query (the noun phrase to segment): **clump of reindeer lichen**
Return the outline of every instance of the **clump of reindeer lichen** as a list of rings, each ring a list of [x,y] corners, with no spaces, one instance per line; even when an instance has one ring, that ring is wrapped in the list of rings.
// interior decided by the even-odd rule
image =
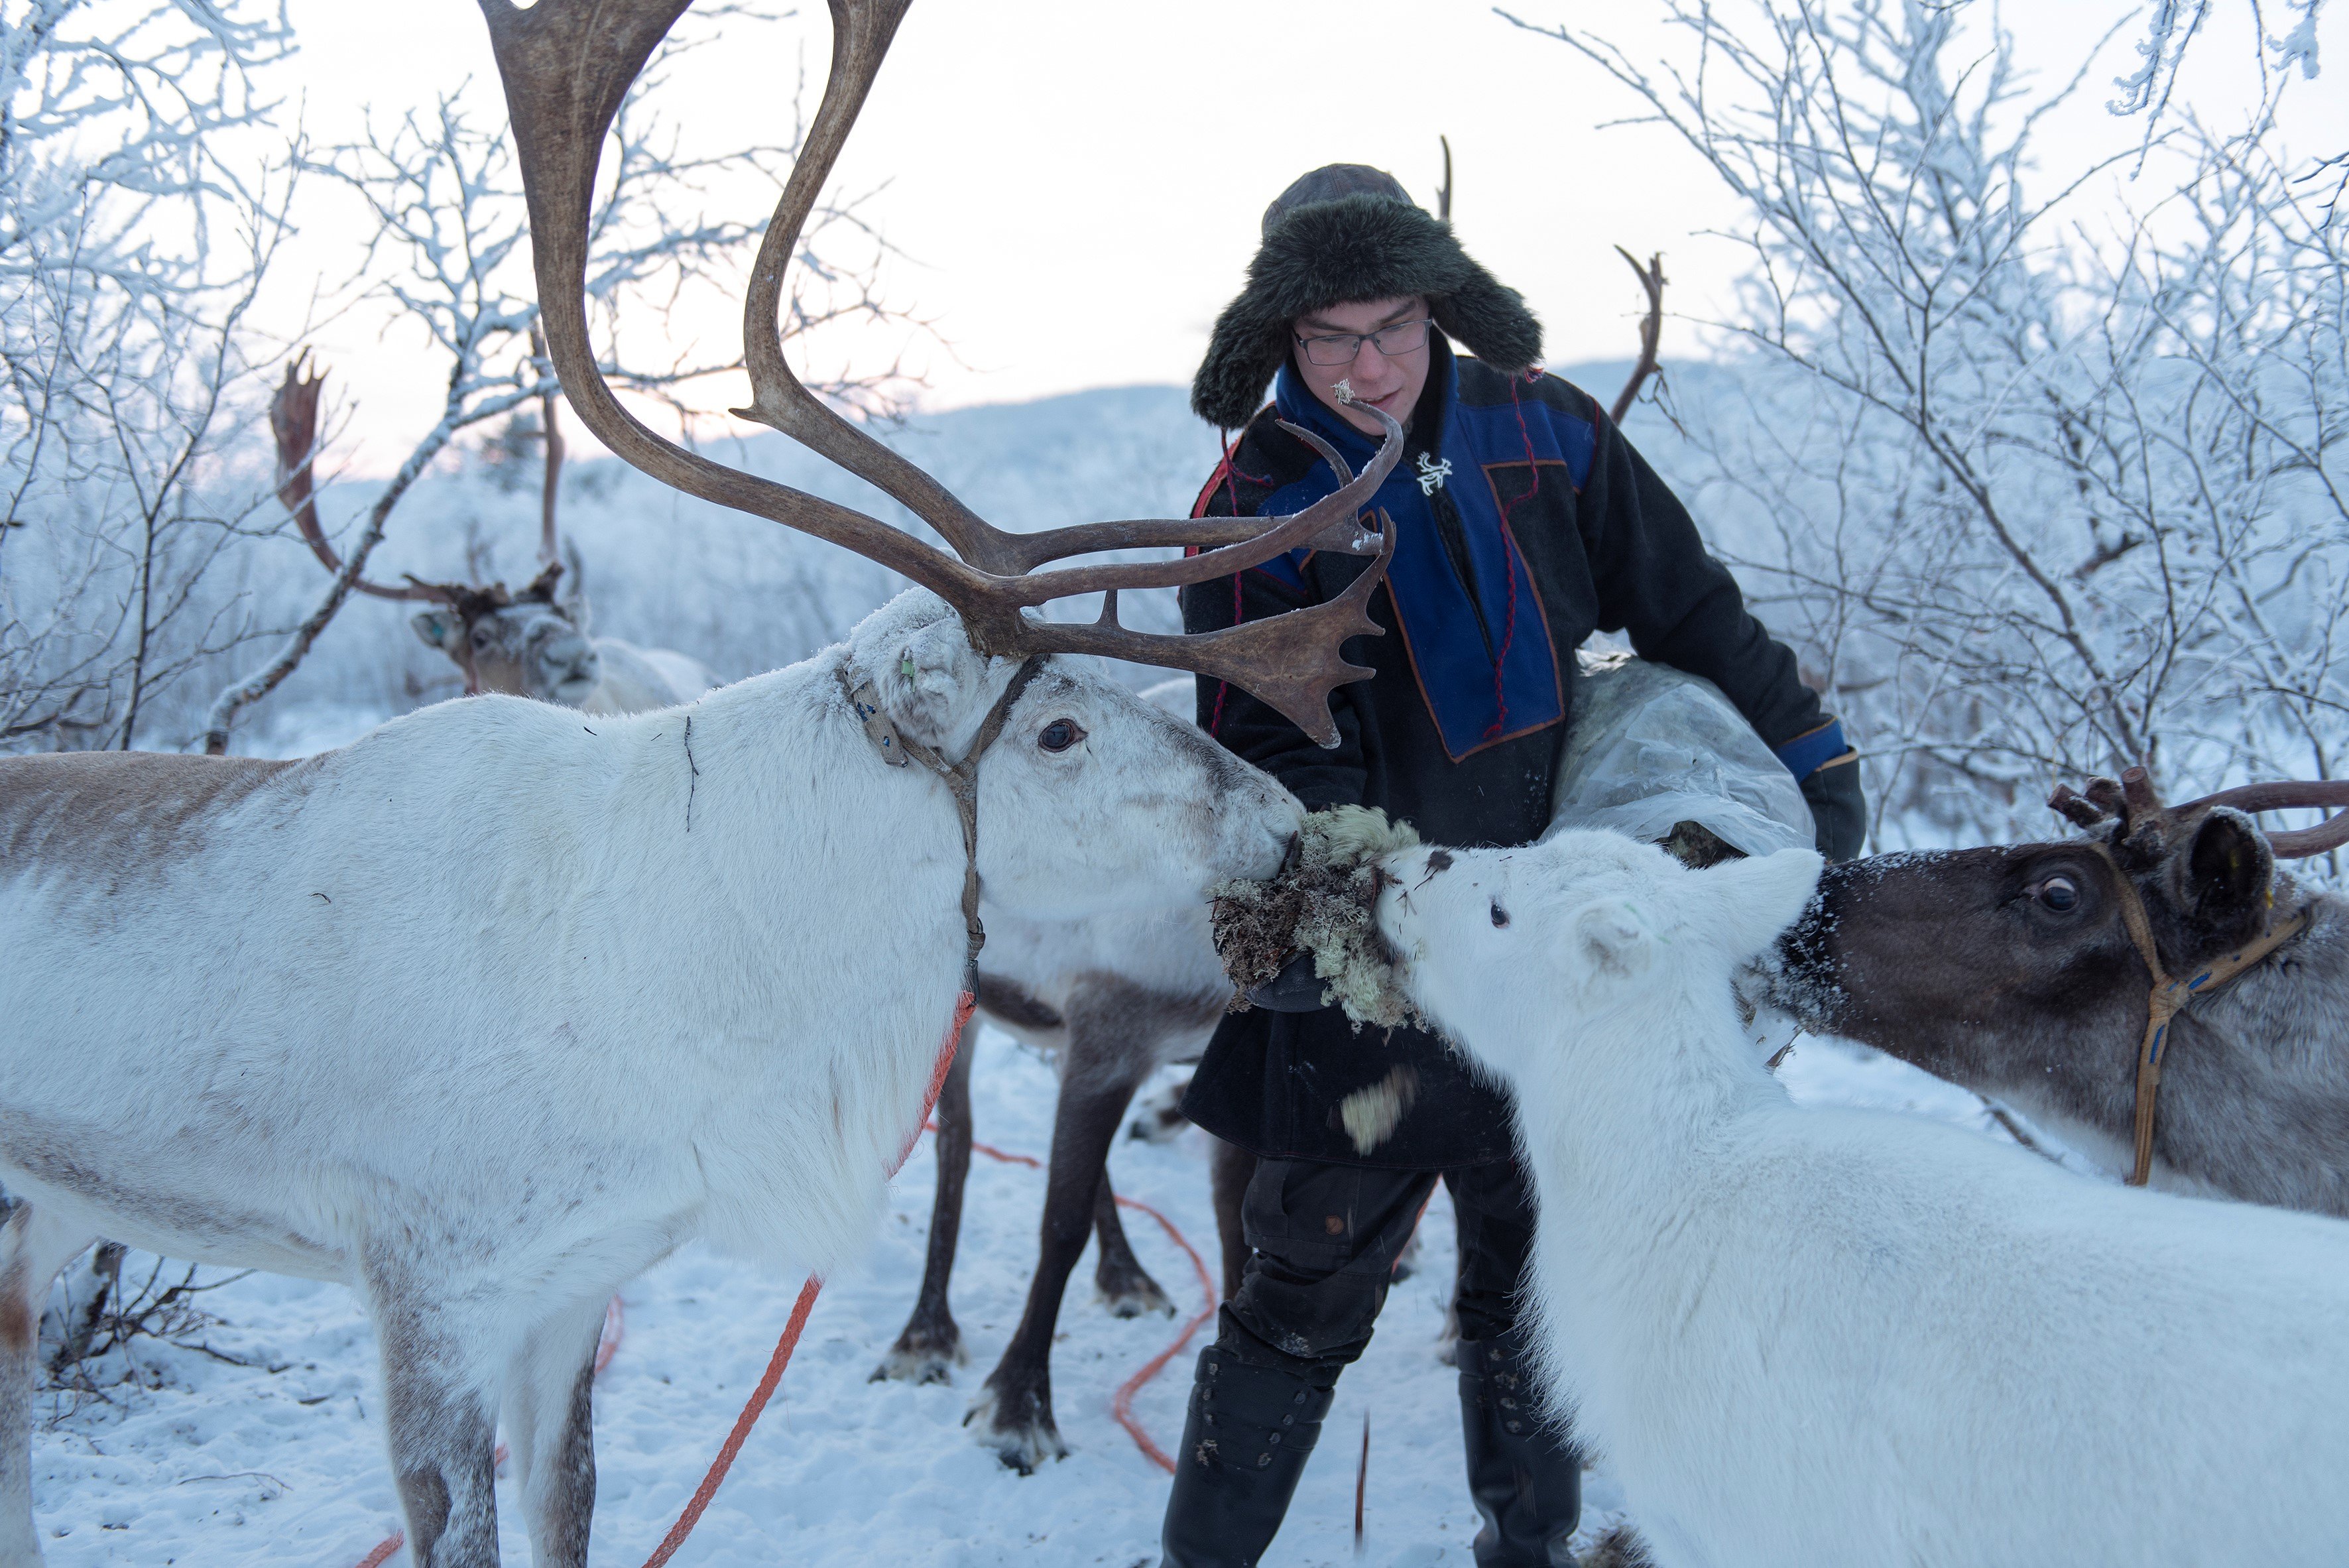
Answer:
[[[1237,989],[1232,1008],[1245,1011],[1247,993],[1272,980],[1299,950],[1313,954],[1315,976],[1324,983],[1322,1003],[1339,1006],[1358,1030],[1365,1024],[1388,1028],[1416,1022],[1416,1013],[1397,985],[1376,933],[1372,915],[1382,882],[1375,862],[1385,855],[1417,847],[1419,836],[1408,823],[1392,822],[1378,809],[1342,806],[1309,814],[1301,830],[1298,861],[1269,882],[1226,881],[1213,890],[1212,934],[1218,954]]]

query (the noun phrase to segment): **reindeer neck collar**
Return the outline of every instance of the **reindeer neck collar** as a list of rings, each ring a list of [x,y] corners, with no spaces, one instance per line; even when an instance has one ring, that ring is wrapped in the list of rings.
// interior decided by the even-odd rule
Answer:
[[[946,782],[955,801],[966,851],[966,868],[961,904],[968,937],[962,987],[967,995],[977,995],[978,958],[987,938],[978,912],[981,887],[977,863],[977,772],[981,758],[1001,732],[1011,707],[1041,668],[1045,655],[1032,655],[1023,661],[986,715],[962,760],[949,764],[933,748],[903,735],[885,711],[874,681],[845,660],[835,669],[842,687],[881,760],[898,769],[916,762]]]
[[[2184,978],[2171,976],[2164,967],[2156,945],[2148,916],[2134,882],[2103,841],[2091,842],[2114,872],[2124,924],[2151,977],[2147,1022],[2137,1057],[2136,1088],[2133,1167],[2127,1184],[2143,1187],[2149,1180],[2157,1098],[2168,1029],[2173,1017],[2196,997],[2211,994],[2258,964],[2309,926],[2313,905],[2306,900],[2282,919],[2271,919],[2266,931],[2238,949],[2203,965]]]

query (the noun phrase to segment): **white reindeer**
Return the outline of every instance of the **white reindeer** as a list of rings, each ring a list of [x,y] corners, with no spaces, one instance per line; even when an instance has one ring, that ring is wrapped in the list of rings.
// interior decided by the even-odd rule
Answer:
[[[584,1564],[593,1506],[590,1359],[604,1301],[625,1280],[695,1237],[822,1274],[870,1239],[886,1171],[911,1136],[975,942],[978,898],[1037,921],[1166,903],[1277,866],[1301,815],[1292,797],[1195,730],[1054,654],[1110,653],[1236,681],[1329,739],[1328,690],[1364,673],[1341,660],[1389,549],[1354,519],[1401,454],[1399,426],[1362,476],[1304,513],[1272,522],[1126,521],[1021,537],[988,527],[930,480],[811,398],[780,359],[780,276],[905,6],[835,0],[835,65],[750,283],[752,410],[872,478],[956,545],[959,560],[869,517],[673,447],[629,417],[595,371],[584,306],[585,224],[599,147],[624,90],[682,7],[673,0],[483,0],[516,125],[549,350],[574,407],[607,447],[670,484],[851,546],[937,592],[901,595],[837,648],[674,709],[588,725],[556,707],[490,696],[396,718],[348,748],[297,762],[109,753],[0,759],[0,1182],[14,1199],[0,1233],[0,1566],[36,1564],[27,1429],[36,1307],[56,1272],[97,1233],[184,1258],[350,1281],[378,1331],[389,1446],[413,1561],[429,1568],[485,1568],[497,1561],[492,1429],[503,1421],[538,1564]],[[1147,636],[1100,620],[1054,624],[1025,613],[1060,594],[1204,581],[1308,544],[1380,557],[1343,600],[1211,637]],[[1196,558],[1034,571],[1069,554],[1192,542]]]
[[[2127,1190],[2085,1180],[1962,1130],[1878,1111],[1795,1109],[1748,1046],[1732,1003],[1731,975],[1803,911],[1820,862],[1805,850],[1689,872],[1657,850],[1609,834],[1576,831],[1530,850],[1416,851],[1393,857],[1377,915],[1406,989],[1475,1060],[1511,1088],[1540,1204],[1533,1292],[1557,1398],[1606,1455],[1662,1568],[1997,1565],[2337,1564],[2349,1560],[2349,1513],[2337,1491],[2349,1451],[2349,1225],[2330,1218]]]
[[[467,694],[501,693],[526,696],[601,716],[647,712],[691,700],[720,684],[707,665],[683,654],[593,635],[583,562],[575,546],[566,542],[557,553],[556,500],[564,448],[556,422],[558,401],[543,398],[545,449],[539,574],[516,595],[502,583],[429,583],[413,577],[403,586],[355,579],[353,589],[374,598],[425,603],[409,623],[420,641],[447,655],[461,673]],[[305,374],[305,362],[296,358],[272,401],[270,419],[278,456],[279,494],[313,553],[330,573],[344,568],[317,516],[313,474],[324,377]]]

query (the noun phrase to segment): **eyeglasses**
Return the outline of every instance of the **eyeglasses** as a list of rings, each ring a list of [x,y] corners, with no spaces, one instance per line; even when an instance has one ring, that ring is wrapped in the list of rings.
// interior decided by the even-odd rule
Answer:
[[[1309,337],[1299,335],[1298,340],[1304,347],[1309,363],[1330,366],[1350,365],[1356,359],[1365,340],[1375,346],[1382,356],[1392,358],[1415,353],[1425,346],[1431,318],[1392,324],[1370,334],[1338,334]]]

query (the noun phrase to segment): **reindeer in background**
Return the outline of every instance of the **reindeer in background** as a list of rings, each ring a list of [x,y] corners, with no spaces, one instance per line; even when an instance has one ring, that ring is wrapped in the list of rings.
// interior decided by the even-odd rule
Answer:
[[[689,701],[721,683],[701,662],[670,649],[644,649],[620,639],[593,636],[582,563],[575,545],[558,543],[557,493],[564,450],[556,418],[558,401],[550,395],[543,402],[545,456],[541,510],[540,573],[517,594],[502,583],[430,583],[410,575],[405,587],[356,579],[355,590],[376,598],[424,604],[409,622],[420,640],[446,655],[463,675],[467,695],[504,692],[603,716],[649,711]],[[280,498],[315,556],[332,573],[344,568],[318,520],[313,479],[323,375],[307,375],[305,358],[295,360],[271,406],[271,426],[278,454]]]
[[[2278,861],[2323,855],[2349,841],[2349,811],[2312,828],[2263,832],[2251,812],[2349,806],[2349,781],[2253,784],[2166,808],[2142,768],[2117,779],[2094,779],[2083,795],[2060,787],[2050,801],[2084,836],[2053,842],[1898,852],[1827,868],[1811,905],[1782,943],[1767,982],[1772,997],[1810,1027],[1857,1040],[2016,1109],[2109,1171],[2130,1171],[2144,1116],[2145,1178],[2157,1187],[2349,1217],[2349,898],[2287,874]],[[2168,1017],[2156,1052],[2158,1102],[2138,1088],[2150,1007],[2173,975],[2189,999]]]

